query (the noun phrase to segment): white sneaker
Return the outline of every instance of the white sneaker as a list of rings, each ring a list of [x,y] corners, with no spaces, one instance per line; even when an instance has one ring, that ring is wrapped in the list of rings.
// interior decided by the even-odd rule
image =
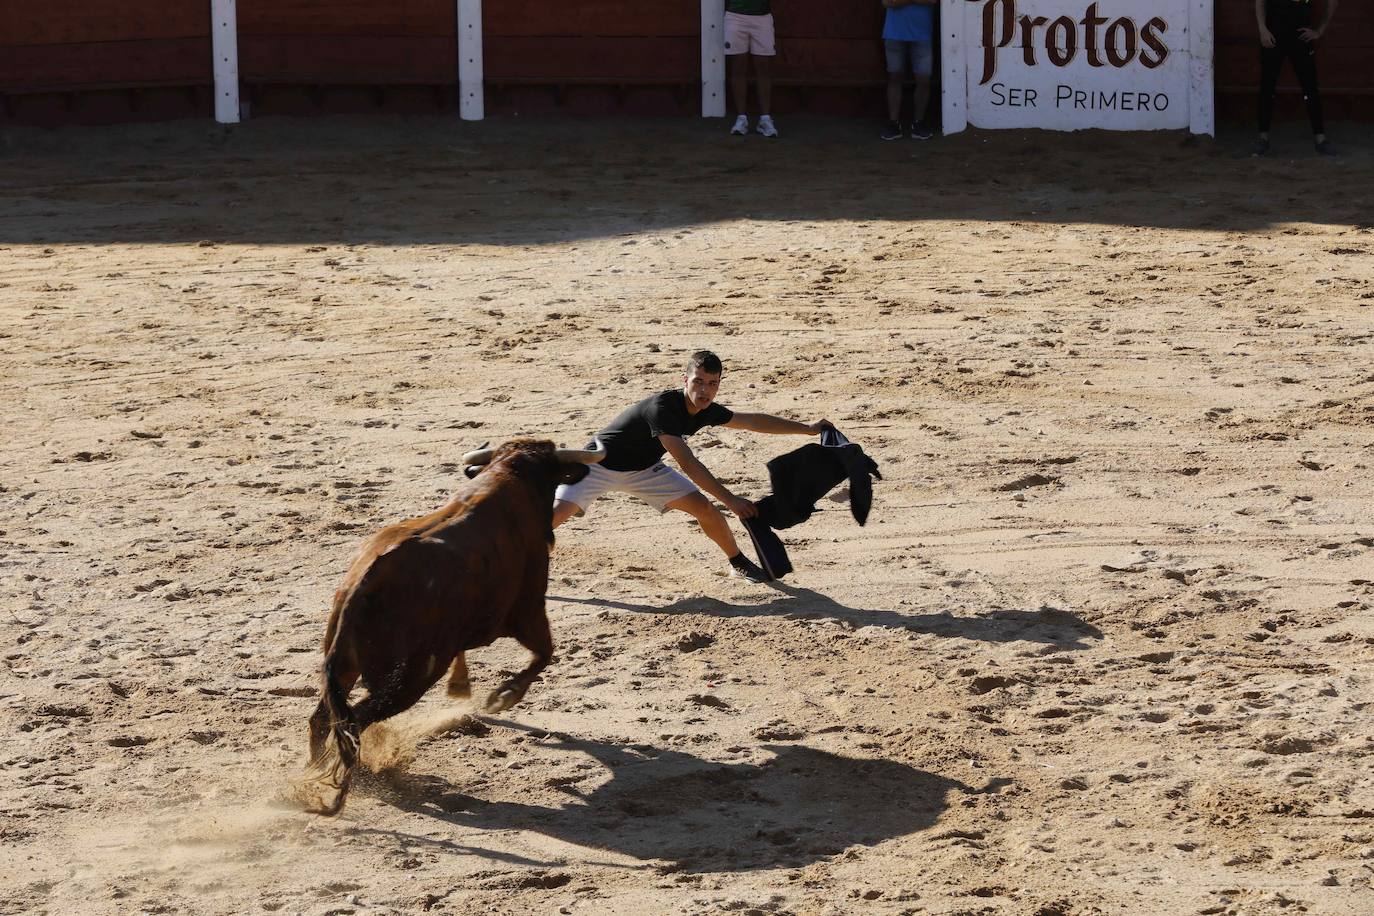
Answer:
[[[764,137],[773,138],[779,136],[778,131],[770,115],[762,115],[757,124],[757,132]]]
[[[742,136],[747,134],[749,129],[748,119],[746,115],[738,115],[730,132],[731,135],[738,135]]]

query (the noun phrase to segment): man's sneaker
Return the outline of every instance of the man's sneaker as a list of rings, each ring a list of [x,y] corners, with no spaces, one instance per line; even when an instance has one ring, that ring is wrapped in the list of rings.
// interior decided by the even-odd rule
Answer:
[[[778,131],[770,115],[762,115],[759,120],[756,128],[758,133],[764,137],[773,138],[779,136]]]
[[[899,139],[903,136],[902,124],[898,121],[889,121],[886,127],[880,135],[882,140],[894,140]]]
[[[932,129],[923,122],[918,122],[912,126],[911,136],[913,140],[926,140],[931,139],[934,135]]]
[[[752,583],[764,583],[770,580],[768,574],[756,564],[741,553],[730,561],[732,577],[741,578]]]
[[[1318,154],[1331,156],[1336,155],[1336,151],[1333,145],[1329,139],[1324,139],[1315,143],[1315,149]]]
[[[1257,138],[1254,142],[1251,148],[1251,157],[1262,157],[1267,155],[1270,150],[1270,141],[1266,138]]]
[[[743,136],[747,134],[749,129],[748,119],[746,115],[738,115],[731,129],[730,134],[735,135]]]

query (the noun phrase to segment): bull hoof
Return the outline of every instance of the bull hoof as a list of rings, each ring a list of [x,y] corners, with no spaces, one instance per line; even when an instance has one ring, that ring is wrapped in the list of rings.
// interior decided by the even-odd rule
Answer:
[[[332,782],[329,775],[316,770],[307,773],[302,780],[283,790],[272,801],[274,806],[301,810],[310,813],[330,817],[336,816],[342,809],[346,800],[349,780],[345,778],[341,783]]]
[[[513,687],[506,686],[497,689],[490,694],[485,703],[485,712],[492,714],[502,712],[514,706],[524,696],[522,692]]]
[[[330,802],[318,804],[320,806],[308,809],[308,813],[313,813],[325,817],[335,817],[341,812],[347,799],[347,785],[339,789]]]
[[[447,689],[447,695],[451,698],[463,700],[471,697],[471,686],[469,681],[465,680],[460,682],[449,682]]]

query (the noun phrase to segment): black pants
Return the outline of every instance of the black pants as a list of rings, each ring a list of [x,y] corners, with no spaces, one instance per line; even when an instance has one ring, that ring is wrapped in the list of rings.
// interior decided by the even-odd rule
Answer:
[[[1324,133],[1324,124],[1315,63],[1315,46],[1301,39],[1294,30],[1286,33],[1273,32],[1277,44],[1271,48],[1261,47],[1261,75],[1258,106],[1258,130],[1267,134],[1271,125],[1276,86],[1285,58],[1291,61],[1303,92],[1309,118],[1314,135]]]

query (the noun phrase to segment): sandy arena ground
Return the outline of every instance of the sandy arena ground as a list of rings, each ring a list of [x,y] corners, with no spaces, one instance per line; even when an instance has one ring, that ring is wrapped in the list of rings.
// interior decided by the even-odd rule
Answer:
[[[507,913],[1370,914],[1374,905],[1374,222],[1374,131],[1337,130],[1347,156],[1317,160],[1299,124],[1285,125],[1271,161],[1236,158],[1244,136],[1183,148],[1178,137],[969,133],[934,143],[880,143],[868,122],[787,119],[782,142],[726,138],[722,122],[331,120],[251,122],[227,134],[205,124],[13,133],[0,140],[0,639],[0,913]],[[777,588],[728,579],[712,545],[686,523],[617,497],[560,531],[548,594],[559,659],[513,711],[474,718],[441,690],[367,743],[375,767],[333,821],[272,805],[301,770],[327,605],[355,546],[383,524],[437,508],[462,481],[457,456],[484,441],[536,433],[576,446],[627,402],[678,383],[684,353],[705,345],[726,359],[722,404],[812,420],[825,415],[873,453],[885,472],[867,528],[854,524],[841,493],[787,538],[797,572]],[[692,444],[731,487],[764,495],[767,461],[802,440],[706,430]],[[525,660],[513,642],[471,654],[479,694]]]

